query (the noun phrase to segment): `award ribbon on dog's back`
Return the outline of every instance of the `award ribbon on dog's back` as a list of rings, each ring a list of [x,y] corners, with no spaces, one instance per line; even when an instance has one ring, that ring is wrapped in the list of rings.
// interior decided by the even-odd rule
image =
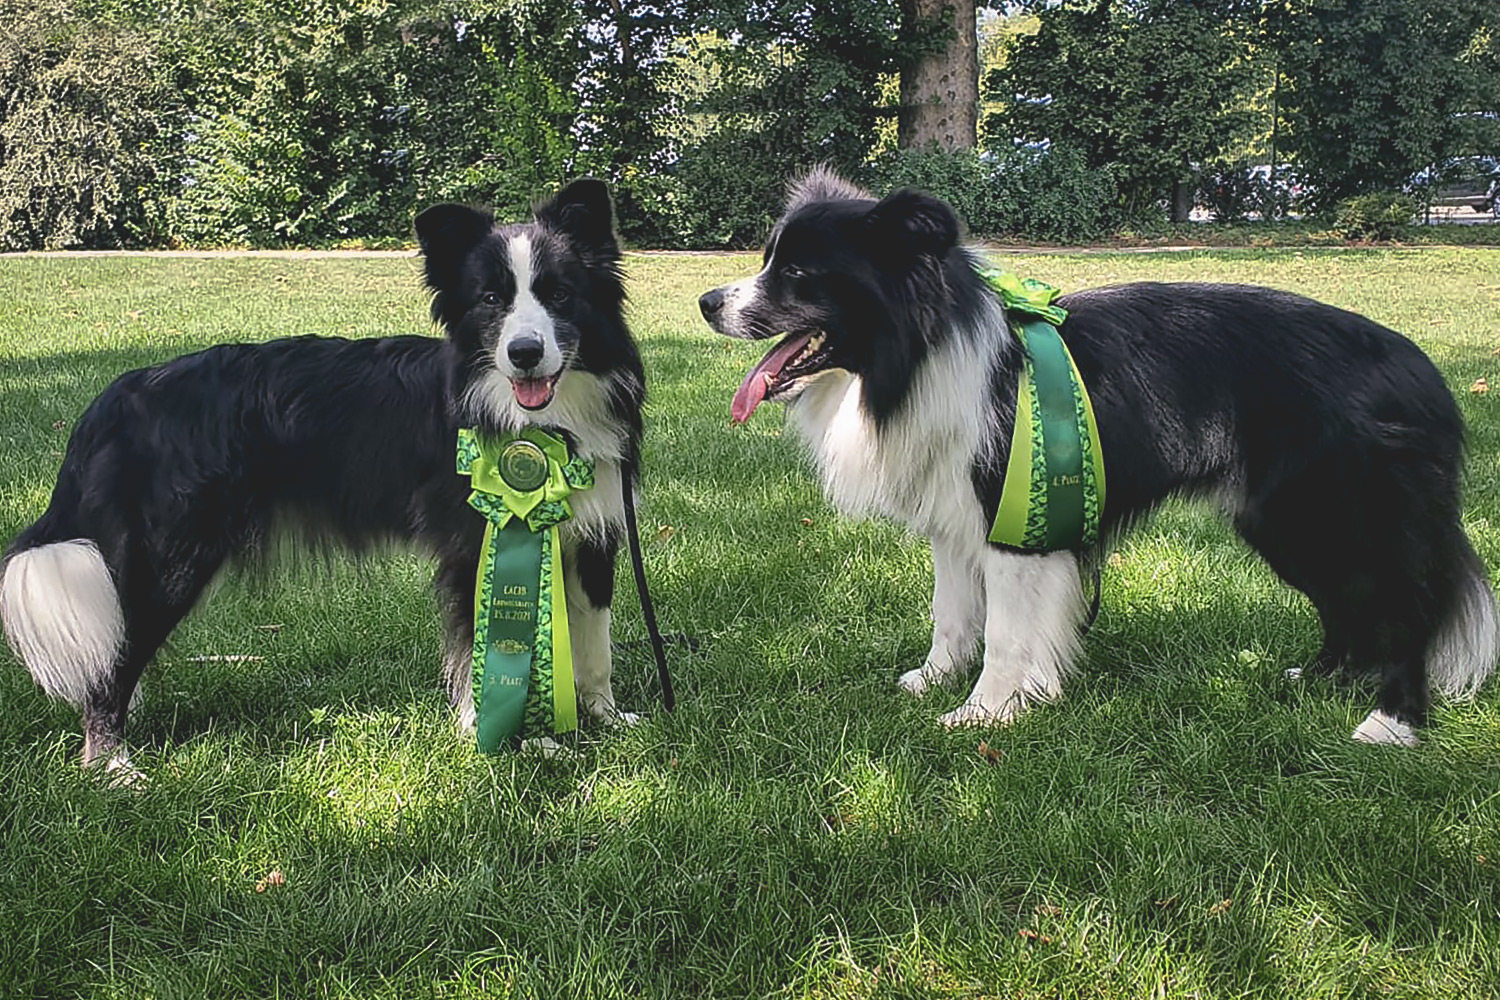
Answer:
[[[487,520],[476,579],[472,667],[477,743],[482,751],[495,752],[518,737],[568,732],[577,727],[576,699],[558,527],[573,515],[567,496],[594,485],[593,464],[572,454],[563,439],[535,428],[492,438],[468,428],[458,431],[457,471],[470,477],[472,491],[468,500]]]
[[[1061,294],[1058,288],[992,268],[978,271],[1002,299],[1008,314],[1023,314],[1013,319],[1012,328],[1024,351],[1023,369],[1017,387],[1016,415],[1002,493],[988,539],[994,543],[1035,553],[1084,548],[1097,542],[1105,495],[1103,458],[1091,402],[1082,379],[1057,327],[1066,320],[1066,311],[1052,303]]]

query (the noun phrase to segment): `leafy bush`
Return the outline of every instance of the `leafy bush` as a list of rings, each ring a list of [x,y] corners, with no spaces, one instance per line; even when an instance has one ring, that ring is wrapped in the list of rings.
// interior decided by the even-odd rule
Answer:
[[[1007,220],[1014,216],[1017,206],[1011,203],[1001,203],[1002,193],[994,182],[995,172],[992,164],[973,151],[933,152],[907,150],[893,153],[876,161],[868,180],[875,193],[882,195],[898,188],[909,187],[925,191],[946,201],[952,206],[971,232],[977,235],[991,235],[1004,230]]]
[[[1408,195],[1391,192],[1377,192],[1344,199],[1336,205],[1332,231],[1344,239],[1357,240],[1390,240],[1397,237],[1412,224],[1419,207],[1415,200]]]
[[[67,0],[44,0],[40,3],[0,0],[0,21],[8,26],[0,36],[0,249],[102,248],[157,242],[162,236],[162,202],[173,184],[175,156],[170,138],[175,134],[177,109],[152,68],[158,54],[157,39],[124,19],[100,15],[85,17]]]
[[[622,237],[633,246],[687,249],[750,248],[761,246],[783,204],[784,184],[796,168],[762,131],[747,129],[724,129],[686,147],[671,165],[651,172],[631,166],[622,170],[614,188]]]
[[[948,153],[903,151],[876,161],[869,180],[878,192],[905,186],[921,188],[951,203],[975,236],[1005,235],[1046,241],[1080,242],[1108,235],[1121,221],[1116,183],[1110,170],[1089,168],[1079,152],[1053,146],[1048,149],[1020,148],[997,154],[966,151]]]

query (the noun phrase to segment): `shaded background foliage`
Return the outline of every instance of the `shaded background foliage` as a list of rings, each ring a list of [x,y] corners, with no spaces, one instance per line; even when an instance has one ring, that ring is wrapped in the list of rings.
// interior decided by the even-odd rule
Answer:
[[[1222,218],[1329,210],[1349,195],[1399,189],[1414,172],[1457,155],[1500,152],[1500,14],[1488,0],[1028,0],[980,9],[981,127],[974,150],[897,149],[901,68],[951,43],[954,5],[878,0],[701,3],[696,0],[491,0],[469,3],[404,0],[0,0],[0,248],[317,244],[406,238],[417,208],[443,198],[487,203],[511,219],[568,177],[592,173],[614,183],[624,238],[641,247],[755,246],[765,235],[790,174],[824,162],[878,188],[913,182],[956,201],[974,233],[1073,241],[1186,215],[1198,194]],[[1299,177],[1301,200],[1246,171],[1260,163]]]

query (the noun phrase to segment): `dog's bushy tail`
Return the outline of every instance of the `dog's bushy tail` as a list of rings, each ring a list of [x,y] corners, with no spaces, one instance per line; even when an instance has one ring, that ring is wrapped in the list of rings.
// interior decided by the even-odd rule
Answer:
[[[92,692],[106,685],[125,638],[125,623],[117,590],[108,566],[95,543],[87,538],[46,542],[12,552],[0,572],[0,621],[13,651],[46,694],[80,707]]]
[[[1458,591],[1448,616],[1429,647],[1426,664],[1429,682],[1433,689],[1451,699],[1460,700],[1472,697],[1492,674],[1500,655],[1500,613],[1483,564],[1465,536],[1461,543],[1462,563]]]

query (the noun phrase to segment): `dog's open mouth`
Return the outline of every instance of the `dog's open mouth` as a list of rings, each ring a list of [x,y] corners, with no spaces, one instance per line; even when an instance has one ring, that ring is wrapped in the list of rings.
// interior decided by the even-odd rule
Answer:
[[[735,394],[732,403],[732,417],[737,424],[746,422],[761,402],[785,392],[798,380],[821,371],[827,366],[831,353],[826,347],[826,336],[820,330],[788,335],[779,343],[750,371]]]
[[[516,400],[524,410],[538,410],[547,406],[553,400],[557,384],[562,374],[560,370],[556,375],[540,378],[514,378],[510,380]]]

